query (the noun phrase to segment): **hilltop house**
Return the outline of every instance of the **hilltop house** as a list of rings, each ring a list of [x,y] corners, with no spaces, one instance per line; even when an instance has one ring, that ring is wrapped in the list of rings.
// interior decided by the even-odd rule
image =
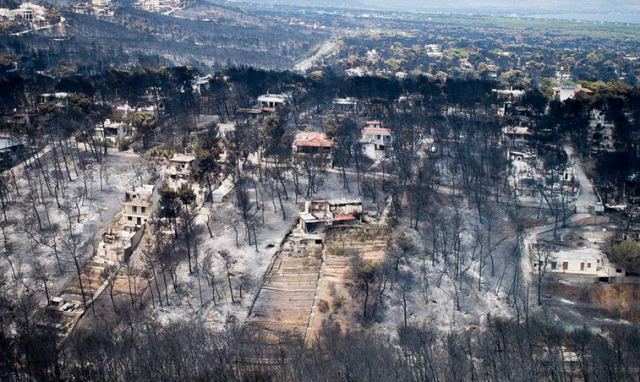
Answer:
[[[18,8],[11,11],[13,15],[14,19],[20,19],[32,22],[36,21],[40,22],[45,21],[47,9],[39,5],[34,4],[29,2],[23,2]]]
[[[259,96],[257,100],[260,107],[263,108],[273,108],[277,109],[286,106],[290,101],[290,96],[286,94],[268,94]]]
[[[332,102],[333,107],[335,111],[342,112],[354,112],[358,111],[359,107],[358,101],[356,98],[348,97],[346,98],[335,98]]]

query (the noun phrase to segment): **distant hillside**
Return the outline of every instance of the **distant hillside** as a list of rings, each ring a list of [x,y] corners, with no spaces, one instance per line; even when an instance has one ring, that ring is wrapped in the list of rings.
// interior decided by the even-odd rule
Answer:
[[[525,16],[606,21],[616,21],[640,23],[640,1],[634,0],[540,0],[461,0],[453,2],[449,0],[330,0],[323,1],[305,0],[266,0],[261,3],[266,3],[291,5],[296,6],[312,6],[358,8],[381,8],[390,10],[407,11],[417,10],[431,12],[469,13],[507,15],[516,14]]]
[[[272,5],[280,4],[292,6],[309,7],[325,7],[348,8],[365,8],[373,6],[366,0],[291,0],[264,0],[260,2],[263,5],[274,4]],[[225,1],[216,0],[211,2],[221,3]],[[251,2],[251,0],[245,0],[243,1],[237,1],[238,2]],[[236,1],[226,1],[228,3],[232,3]]]
[[[583,13],[589,12],[592,13],[599,12],[605,14],[613,12],[640,12],[640,2],[635,0],[534,0],[530,1],[526,0],[461,0],[453,2],[445,0],[399,0],[395,1],[389,0],[363,0],[368,4],[383,7],[394,7],[403,6],[421,9],[437,9],[445,11],[449,10],[462,11],[485,11],[489,12],[497,10],[508,12],[508,11],[519,12],[554,12],[552,11]]]
[[[403,4],[407,7],[428,11],[463,13],[471,12],[481,14],[509,15],[516,14],[520,16],[530,16],[557,19],[567,19],[620,22],[640,23],[640,1],[632,0],[563,0],[559,1],[551,0],[536,0],[532,1],[522,0],[461,0],[454,3],[442,0],[421,1],[417,0],[398,0],[398,2],[391,2],[391,0],[366,0],[372,5],[384,7],[392,6],[396,8],[398,3]]]

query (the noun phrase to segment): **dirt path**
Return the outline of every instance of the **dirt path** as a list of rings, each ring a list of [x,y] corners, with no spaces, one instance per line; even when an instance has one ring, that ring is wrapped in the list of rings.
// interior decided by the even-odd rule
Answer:
[[[575,202],[577,212],[582,213],[588,213],[591,207],[593,207],[598,201],[592,182],[587,176],[585,172],[583,163],[575,153],[574,149],[570,144],[565,144],[564,149],[568,156],[575,161],[575,165],[573,167],[575,171],[576,179],[580,186],[579,194]]]

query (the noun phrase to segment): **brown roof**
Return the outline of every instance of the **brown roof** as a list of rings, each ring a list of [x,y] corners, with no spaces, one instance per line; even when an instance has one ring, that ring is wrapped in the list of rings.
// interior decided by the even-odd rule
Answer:
[[[335,222],[336,221],[351,221],[356,220],[356,217],[352,214],[339,214],[334,217]]]
[[[367,127],[362,130],[362,134],[365,135],[392,135],[391,130],[387,128],[369,128]]]
[[[333,147],[334,143],[330,140],[326,138],[325,134],[318,132],[301,132],[296,135],[293,145],[297,147],[323,147],[328,148]]]

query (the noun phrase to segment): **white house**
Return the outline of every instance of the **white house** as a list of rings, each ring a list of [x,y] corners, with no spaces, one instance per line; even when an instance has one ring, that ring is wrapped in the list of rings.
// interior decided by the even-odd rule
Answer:
[[[383,158],[387,147],[393,142],[393,136],[390,129],[382,127],[381,123],[377,121],[367,121],[367,126],[362,129],[362,137],[361,141],[363,149],[363,153],[372,160],[379,160]]]
[[[560,250],[552,252],[546,265],[546,271],[554,273],[573,274],[590,276],[607,278],[612,277],[620,277],[625,276],[624,270],[609,262],[607,256],[600,249],[590,247],[584,248],[574,248],[568,249],[564,248]],[[535,272],[545,265],[543,259],[532,263]]]
[[[219,123],[218,126],[219,131],[219,135],[221,138],[230,139],[232,138],[235,131],[236,127],[235,123],[231,122],[232,123]]]
[[[332,102],[333,107],[337,110],[346,112],[351,111],[357,111],[358,107],[358,101],[356,98],[348,97],[346,98],[335,98]]]
[[[192,176],[192,171],[196,163],[196,156],[189,154],[175,153],[171,159],[164,163],[161,172],[165,186],[177,192],[185,184],[193,191],[196,197],[195,202],[198,206],[203,205],[205,198],[205,188],[201,186],[198,182],[193,181]]]
[[[126,123],[112,121],[108,119],[101,124],[98,124],[95,129],[95,134],[97,138],[101,140],[105,140],[109,143],[113,144],[117,144],[126,139],[131,138],[136,128]]]
[[[14,14],[10,9],[6,8],[0,8],[0,20],[7,21],[12,21],[15,19],[15,15]]]
[[[265,94],[267,95],[262,95],[258,97],[258,103],[260,107],[265,108],[278,108],[282,107],[286,105],[290,102],[290,96],[285,94]]]
[[[152,215],[153,210],[155,186],[153,185],[144,185],[144,186],[130,190],[125,192],[125,201],[123,205],[122,219],[125,230],[134,231],[142,227]]]
[[[184,179],[190,176],[193,165],[197,157],[188,154],[174,153],[173,157],[169,161],[169,167],[167,173],[172,180]]]
[[[22,142],[16,138],[8,137],[0,137],[0,167],[2,167],[6,164],[10,164],[19,158],[21,153],[23,152],[25,148]]]
[[[498,98],[503,99],[514,100],[518,100],[522,99],[525,94],[525,90],[515,90],[513,88],[509,89],[492,89],[492,93],[495,93]]]
[[[115,107],[115,115],[120,118],[125,118],[134,113],[138,112],[147,113],[153,115],[157,117],[158,115],[158,108],[154,105],[147,106],[143,107],[131,107],[127,102],[123,105],[119,105]]]
[[[578,93],[584,93],[589,94],[593,93],[591,90],[583,87],[580,85],[564,84],[559,87],[554,88],[554,99],[561,102],[574,98]]]
[[[29,21],[44,21],[47,13],[47,9],[43,7],[29,2],[22,3],[18,8],[11,11],[15,19],[21,19]]]

